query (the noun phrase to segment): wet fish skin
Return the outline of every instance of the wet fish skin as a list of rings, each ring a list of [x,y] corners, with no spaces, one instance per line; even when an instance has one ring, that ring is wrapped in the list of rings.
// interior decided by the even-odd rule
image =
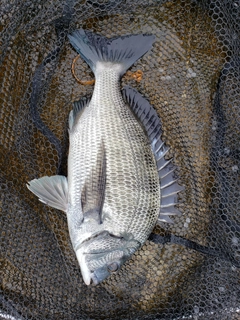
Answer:
[[[149,140],[140,124],[136,119],[129,107],[124,101],[120,89],[119,79],[124,66],[120,63],[97,61],[95,69],[95,86],[91,100],[70,130],[70,143],[68,163],[69,207],[67,213],[71,239],[80,264],[85,283],[89,284],[90,278],[96,279],[96,270],[91,270],[92,277],[87,270],[85,254],[92,254],[85,239],[95,237],[91,245],[99,246],[99,237],[95,236],[104,231],[108,231],[105,241],[111,239],[114,244],[119,243],[115,251],[113,245],[102,259],[106,265],[112,263],[111,258],[117,251],[119,255],[117,261],[119,268],[140,246],[146,240],[157,220],[160,204],[160,193],[159,180],[154,157]],[[96,203],[91,203],[99,197],[104,197],[102,208],[89,218],[87,210],[95,210]],[[84,184],[89,190],[85,212],[79,212],[82,205],[82,192]],[[97,187],[98,182],[94,181],[98,175],[106,177],[106,186],[100,185],[100,191]],[[78,221],[84,220],[77,228],[76,217],[78,213]],[[106,160],[106,169],[102,171],[101,165]]]
[[[46,177],[30,181],[28,187],[43,202],[51,206],[66,212],[71,241],[79,263],[84,281],[88,286],[91,282],[98,284],[113,272],[117,271],[128,258],[145,242],[158,220],[168,222],[172,222],[168,215],[180,214],[174,207],[177,193],[181,190],[173,178],[173,169],[169,167],[169,161],[164,161],[164,156],[167,150],[160,138],[159,120],[156,112],[140,94],[129,88],[126,95],[128,103],[124,101],[120,88],[119,79],[131,65],[151,48],[155,37],[148,35],[133,35],[109,39],[83,30],[76,30],[69,38],[71,43],[91,67],[95,75],[95,86],[91,100],[83,99],[74,103],[74,107],[69,116],[69,133],[68,178],[60,176]],[[164,205],[161,205],[161,190],[163,190]],[[164,183],[161,187],[160,174]]]

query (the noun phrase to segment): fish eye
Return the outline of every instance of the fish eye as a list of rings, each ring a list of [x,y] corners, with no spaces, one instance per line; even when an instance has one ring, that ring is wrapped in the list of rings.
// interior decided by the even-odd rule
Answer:
[[[108,265],[108,270],[111,272],[116,272],[118,270],[119,266],[117,262],[114,262]]]

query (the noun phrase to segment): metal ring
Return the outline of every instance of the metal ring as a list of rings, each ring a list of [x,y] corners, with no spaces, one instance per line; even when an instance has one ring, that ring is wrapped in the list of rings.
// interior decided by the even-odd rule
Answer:
[[[79,59],[80,55],[79,55],[75,57],[72,63],[71,70],[74,77],[77,81],[79,83],[83,85],[93,85],[95,82],[94,78],[93,80],[88,80],[84,81],[79,79],[76,75],[75,70],[75,64],[78,59]]]

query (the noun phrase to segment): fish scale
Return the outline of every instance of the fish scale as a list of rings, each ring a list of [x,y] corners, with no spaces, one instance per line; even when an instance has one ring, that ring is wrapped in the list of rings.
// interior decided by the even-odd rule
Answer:
[[[91,183],[88,180],[89,175],[96,166],[97,152],[103,142],[107,157],[107,165],[106,170],[107,182],[105,192],[105,199],[102,212],[105,228],[110,232],[120,236],[126,232],[133,233],[135,237],[142,241],[143,236],[139,236],[139,228],[144,229],[149,225],[148,221],[148,217],[157,220],[160,203],[160,190],[155,161],[149,141],[143,129],[136,119],[126,103],[124,103],[119,86],[119,76],[115,71],[107,70],[96,75],[96,82],[93,95],[90,104],[86,107],[86,111],[75,125],[73,132],[70,136],[69,163],[73,163],[73,167],[68,166],[68,178],[72,181],[73,191],[68,192],[73,199],[73,203],[77,205],[81,202],[81,187],[86,183]],[[158,199],[153,204],[151,198]],[[106,121],[106,119],[114,119],[114,121]],[[149,216],[149,207],[152,213]],[[74,190],[78,191],[77,195]]]
[[[91,100],[84,98],[75,102],[72,110],[69,115],[69,136],[68,177],[60,176],[44,177],[30,181],[28,187],[40,200],[48,205],[66,212],[71,242],[79,263],[84,282],[88,285],[92,282],[97,284],[119,269],[126,260],[130,258],[135,251],[144,244],[157,222],[173,222],[169,216],[181,214],[175,207],[177,200],[177,193],[183,189],[177,183],[174,176],[174,168],[170,160],[166,161],[163,156],[169,151],[161,139],[161,124],[155,109],[137,91],[129,87],[124,88],[123,92],[120,91],[120,78],[127,69],[138,59],[150,49],[154,40],[154,36],[148,35],[132,35],[110,39],[82,30],[76,30],[69,38],[71,43],[91,67],[95,75],[95,86]]]

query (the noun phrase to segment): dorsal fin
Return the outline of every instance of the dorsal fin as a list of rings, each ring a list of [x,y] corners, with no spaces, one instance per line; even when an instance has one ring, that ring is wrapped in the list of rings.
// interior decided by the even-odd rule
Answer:
[[[176,168],[172,165],[171,160],[165,160],[164,156],[165,156],[169,149],[161,139],[161,133],[162,133],[160,120],[156,111],[150,104],[138,91],[134,89],[129,86],[123,87],[123,96],[133,112],[142,124],[145,129],[151,144],[152,150],[154,154],[157,166],[159,178],[161,193],[161,200],[160,211],[158,221],[173,222],[169,217],[169,215],[178,215],[182,214],[173,206],[178,203],[177,198],[177,193],[183,190],[184,188],[178,185],[177,180],[174,172]]]
[[[86,107],[89,105],[91,98],[89,97],[84,97],[79,100],[74,102],[73,103],[73,108],[69,114],[69,126],[70,132],[77,121],[80,117],[85,107]]]
[[[149,138],[151,142],[158,137],[161,136],[162,131],[161,128],[161,123],[156,111],[155,110],[149,103],[147,100],[143,98],[141,94],[136,90],[132,88],[129,86],[125,86],[122,91],[123,92],[123,96],[133,112],[142,124],[144,127]]]

